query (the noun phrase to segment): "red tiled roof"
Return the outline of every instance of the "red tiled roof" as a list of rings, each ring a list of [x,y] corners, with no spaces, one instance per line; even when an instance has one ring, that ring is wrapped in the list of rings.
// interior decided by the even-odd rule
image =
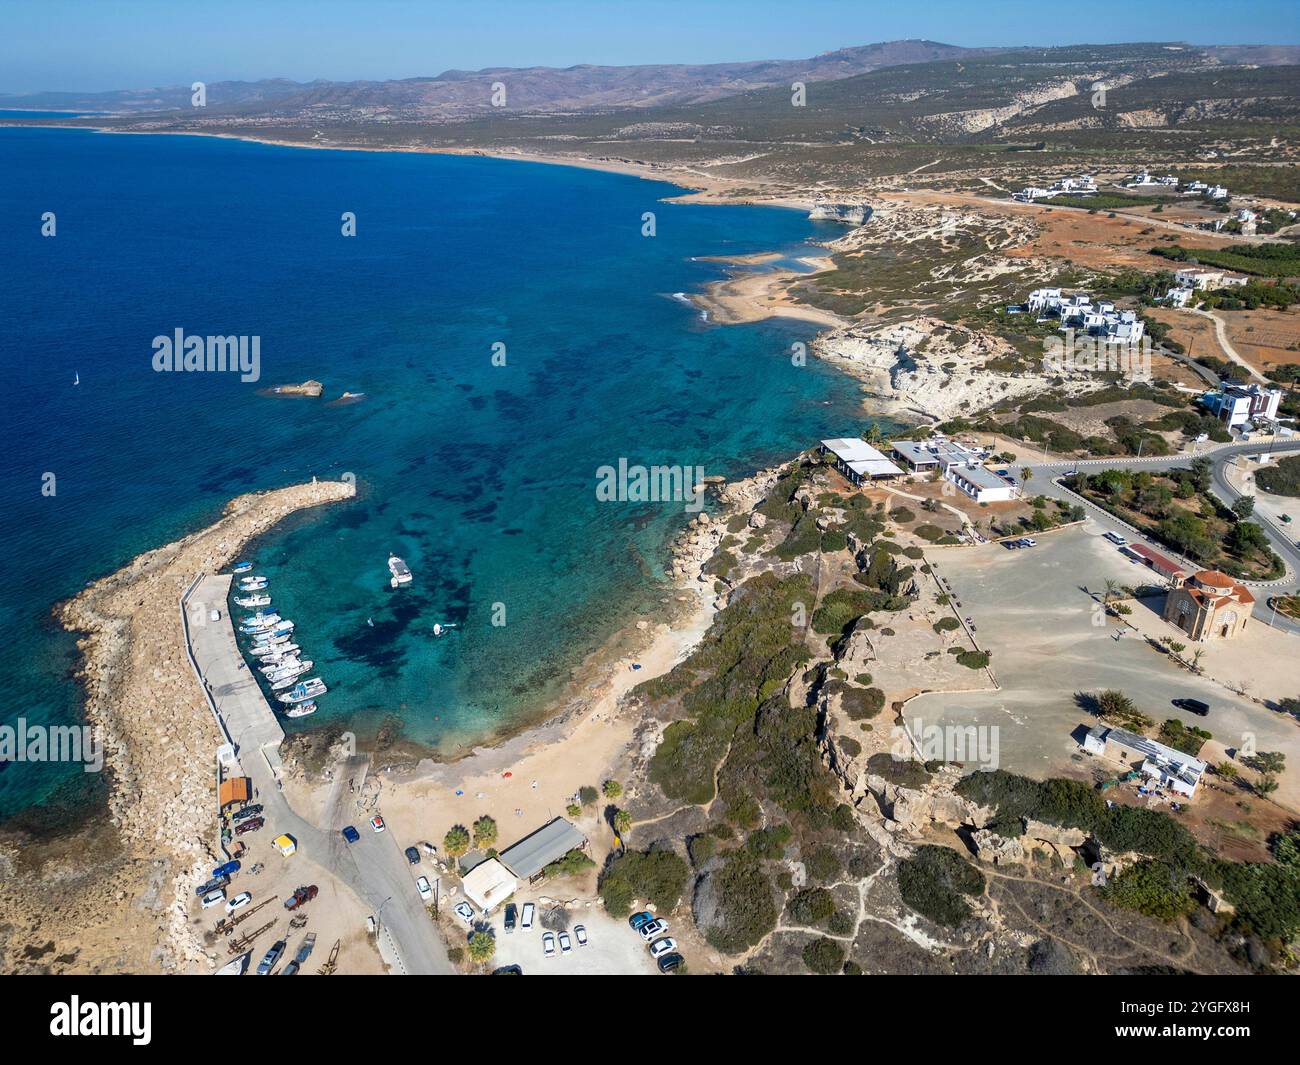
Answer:
[[[1127,544],[1128,549],[1148,562],[1153,568],[1170,575],[1187,572],[1181,565],[1163,555],[1140,544]]]

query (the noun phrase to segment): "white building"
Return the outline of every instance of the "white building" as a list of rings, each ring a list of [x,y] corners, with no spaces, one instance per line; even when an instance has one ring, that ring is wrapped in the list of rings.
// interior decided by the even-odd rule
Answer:
[[[1037,199],[1049,198],[1056,194],[1051,190],[1038,187],[1029,186],[1021,189],[1019,192],[1013,194],[1013,199],[1023,202],[1032,202]]]
[[[1059,288],[1043,288],[1031,292],[1026,301],[1026,310],[1037,315],[1040,321],[1054,316],[1060,319],[1062,329],[1078,328],[1112,342],[1132,344],[1140,341],[1145,332],[1145,325],[1134,311],[1117,311],[1112,301],[1104,300],[1094,305],[1090,295],[1081,292],[1066,297]]]
[[[937,436],[926,441],[894,441],[891,446],[893,456],[915,473],[937,472],[946,474],[951,466],[978,465],[983,459],[984,453],[945,438]]]
[[[1266,389],[1257,384],[1245,385],[1228,384],[1219,390],[1207,392],[1201,396],[1201,404],[1230,428],[1236,428],[1248,422],[1276,421],[1283,394],[1281,389]]]
[[[1229,274],[1221,270],[1193,267],[1175,272],[1175,281],[1179,286],[1200,290],[1208,290],[1234,286],[1244,286],[1248,280],[1246,276]]]
[[[1083,745],[1085,750],[1132,767],[1141,758],[1140,772],[1160,786],[1166,787],[1188,798],[1193,798],[1206,768],[1205,762],[1150,739],[1116,728],[1109,728],[1098,725],[1087,733]]]
[[[904,476],[904,471],[875,448],[859,438],[836,438],[821,441],[820,453],[833,455],[836,460],[836,469],[855,486],[867,481]]]
[[[999,476],[992,471],[982,466],[954,466],[949,467],[945,474],[946,479],[978,503],[1009,501],[1017,497],[1020,492],[1014,483]]]

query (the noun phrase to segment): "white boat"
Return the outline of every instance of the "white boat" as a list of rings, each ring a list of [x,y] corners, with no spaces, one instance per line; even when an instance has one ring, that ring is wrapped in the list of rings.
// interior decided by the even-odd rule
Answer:
[[[255,614],[243,616],[240,620],[242,625],[254,625],[267,628],[271,627],[276,623],[282,620],[281,615],[273,611],[270,612],[259,610]]]
[[[253,568],[253,563],[250,561],[242,561],[235,564],[232,568],[232,573],[237,574],[248,572]]]
[[[281,620],[280,615],[272,614],[262,618],[251,618],[243,620],[239,627],[241,633],[254,636],[264,632],[271,632]]]
[[[266,653],[259,656],[259,660],[263,663],[281,663],[301,650],[300,646],[296,644],[284,644]]]
[[[413,579],[412,573],[403,559],[391,554],[388,560],[388,566],[392,575],[390,582],[391,587],[396,588],[402,585],[409,584]]]
[[[255,652],[265,653],[287,643],[293,638],[287,633],[273,636],[267,633],[254,635],[252,642],[252,646]]]
[[[303,703],[327,692],[327,686],[318,678],[312,678],[295,685],[289,692],[276,696],[279,702],[289,704]]]
[[[291,718],[301,718],[315,713],[317,709],[317,705],[314,700],[297,704],[290,707],[284,711],[286,717]]]
[[[444,635],[449,631],[457,627],[456,623],[441,624],[443,623],[434,623],[432,631],[435,638],[438,638]]]
[[[311,668],[312,663],[306,662],[301,670],[296,670],[288,676],[270,682],[273,691],[279,691],[297,684],[302,675]]]
[[[266,587],[267,583],[267,577],[259,575],[240,578],[239,583],[241,589],[248,590],[259,590]]]
[[[260,672],[269,678],[276,679],[301,663],[301,659],[295,654],[284,659],[283,661],[258,667]]]
[[[247,968],[252,952],[248,951],[230,961],[216,971],[213,975],[243,975]]]
[[[242,597],[236,597],[233,601],[238,605],[242,607],[260,607],[269,606],[272,601],[269,595],[257,593]]]
[[[269,642],[277,638],[286,637],[291,634],[295,626],[294,621],[286,619],[277,623],[272,629],[260,630],[254,634],[256,642]],[[267,639],[258,639],[263,637]]]

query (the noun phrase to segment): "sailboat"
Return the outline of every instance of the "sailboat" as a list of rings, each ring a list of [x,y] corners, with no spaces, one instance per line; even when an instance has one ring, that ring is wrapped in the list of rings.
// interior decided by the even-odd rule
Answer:
[[[73,381],[74,386],[78,386],[80,382],[79,377],[79,373],[74,373],[74,383]]]

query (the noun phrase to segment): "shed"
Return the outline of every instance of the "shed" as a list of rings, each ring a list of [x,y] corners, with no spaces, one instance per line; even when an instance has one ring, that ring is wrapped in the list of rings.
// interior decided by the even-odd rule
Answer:
[[[219,802],[222,809],[232,804],[240,802],[247,802],[251,796],[251,780],[247,777],[233,777],[221,782],[219,790]]]
[[[557,817],[499,854],[500,862],[519,879],[532,880],[547,866],[574,849],[585,849],[587,841],[580,831],[564,818]]]
[[[517,880],[498,859],[489,859],[476,865],[462,880],[465,896],[486,914],[514,893],[517,887]]]

